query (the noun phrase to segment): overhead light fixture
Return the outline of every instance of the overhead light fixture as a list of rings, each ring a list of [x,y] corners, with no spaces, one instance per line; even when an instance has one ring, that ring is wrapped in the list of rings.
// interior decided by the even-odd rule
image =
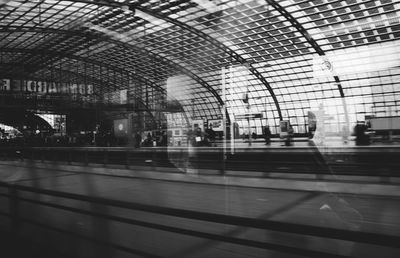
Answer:
[[[165,28],[170,26],[165,20],[157,18],[152,15],[142,11],[139,9],[137,9],[135,5],[129,5],[129,9],[133,14],[135,16],[147,21],[152,24],[158,26]]]
[[[219,6],[216,5],[216,4],[211,1],[207,0],[191,0],[194,2],[198,5],[205,9],[207,12],[212,13],[216,12],[220,10]]]

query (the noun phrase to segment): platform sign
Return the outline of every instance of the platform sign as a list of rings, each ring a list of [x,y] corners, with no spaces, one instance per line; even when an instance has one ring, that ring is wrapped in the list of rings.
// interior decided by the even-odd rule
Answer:
[[[38,81],[27,81],[25,85],[25,88],[26,92],[33,92],[40,95],[41,94],[46,94],[47,92],[47,84],[46,82]]]
[[[313,58],[313,77],[315,78],[319,78],[330,77],[334,75],[334,70],[332,62],[329,60],[327,56],[317,56]]]
[[[115,137],[126,137],[128,134],[128,119],[117,119],[119,120],[114,120],[114,133]]]
[[[221,119],[218,119],[214,120],[208,120],[208,126],[210,127],[211,124],[213,130],[216,131],[221,131],[222,133],[223,129],[223,120]]]
[[[25,92],[35,92],[36,90],[36,85],[35,81],[27,81],[25,84]]]
[[[87,86],[86,84],[87,91],[85,92],[89,95],[92,95],[94,93],[93,89],[93,85],[89,84]]]
[[[24,86],[23,81],[19,80],[10,80],[11,88],[10,90],[16,92],[23,92],[25,90]]]
[[[235,115],[235,120],[243,120],[248,119],[261,118],[263,117],[262,113],[252,113],[250,114],[245,114]]]
[[[49,82],[47,86],[48,86],[48,93],[57,93],[57,84],[53,82]]]
[[[35,93],[39,95],[51,93],[57,94],[56,93],[71,94],[78,95],[76,94],[84,95],[93,94],[93,85],[79,84],[75,83],[57,82],[39,81],[33,80],[26,80],[4,79],[0,79],[0,91],[9,91]]]
[[[78,93],[81,95],[85,95],[86,93],[86,86],[82,84],[78,84]]]
[[[10,80],[8,79],[0,79],[0,90],[3,91],[9,91],[10,89]]]
[[[77,84],[74,84],[70,85],[70,93],[74,95],[78,94],[79,91],[78,86]]]
[[[192,120],[192,128],[195,132],[197,129],[198,128],[200,128],[203,133],[204,131],[204,121],[201,119],[197,120]]]
[[[372,129],[377,131],[382,130],[399,130],[400,128],[400,117],[376,117],[370,119],[371,127]]]
[[[310,132],[314,132],[316,130],[317,124],[317,118],[314,112],[310,111],[307,112],[308,122],[308,127]]]
[[[288,120],[284,120],[280,121],[280,137],[282,138],[288,136],[288,133],[290,124]]]
[[[61,83],[60,83],[58,88],[57,86],[58,93],[69,93],[69,88],[67,83]]]

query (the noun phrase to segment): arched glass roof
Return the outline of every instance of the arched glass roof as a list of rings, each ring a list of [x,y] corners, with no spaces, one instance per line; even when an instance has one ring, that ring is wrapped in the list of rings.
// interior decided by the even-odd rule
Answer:
[[[221,118],[221,106],[224,102],[229,115],[243,127],[246,122],[240,116],[247,113],[262,114],[262,118],[251,120],[251,127],[258,130],[268,122],[275,130],[281,120],[289,120],[294,126],[295,132],[306,132],[307,112],[323,108],[331,121],[329,126],[334,131],[369,115],[382,116],[399,115],[400,85],[400,2],[396,0],[346,0],[342,1],[328,0],[190,0],[80,1],[34,0],[28,1],[0,0],[0,77],[6,79],[39,80],[53,82],[70,82],[92,85],[96,101],[111,102],[114,95],[122,90],[126,90],[130,102],[139,101],[151,109],[170,98],[178,99],[185,110],[197,118],[212,119]],[[249,100],[247,104],[242,101],[246,93]],[[225,87],[226,96],[222,96],[222,87]]]

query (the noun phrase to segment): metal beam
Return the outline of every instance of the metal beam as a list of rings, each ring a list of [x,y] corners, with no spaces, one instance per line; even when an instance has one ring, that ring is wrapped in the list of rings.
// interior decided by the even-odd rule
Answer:
[[[0,48],[0,52],[21,53],[25,53],[37,55],[44,55],[52,57],[66,58],[83,62],[96,65],[100,67],[104,67],[113,71],[115,71],[121,74],[129,74],[129,77],[133,78],[138,81],[144,84],[149,84],[149,85],[162,93],[166,93],[165,89],[157,85],[151,80],[147,78],[144,78],[128,70],[105,63],[107,62],[102,62],[85,57],[80,56],[72,54],[66,54],[62,52],[53,51],[47,50],[33,50],[29,49],[11,48],[5,48],[1,49]],[[25,65],[24,63],[20,65]],[[41,68],[46,68],[46,66]]]
[[[103,80],[89,76],[88,75],[68,70],[58,69],[56,70],[59,71],[60,71],[65,74],[73,74],[75,77],[88,78],[94,83],[97,84],[115,84],[111,81],[112,82],[107,82]],[[29,73],[25,75],[24,74],[20,74],[21,77],[20,78],[11,78],[14,79],[18,79],[22,78],[25,79],[29,79],[40,80],[45,78],[41,78],[33,76]],[[137,98],[142,105],[148,109],[148,113],[149,112],[153,110],[148,108],[148,107],[142,99],[134,93],[134,96],[137,97]],[[20,66],[25,68],[26,67],[25,64],[22,64],[12,63],[13,67],[15,65],[20,65]],[[143,110],[133,110],[136,111],[145,111]]]
[[[154,117],[151,111],[161,111],[159,110],[150,109],[146,104],[141,98],[137,98],[140,103],[144,108],[142,109],[129,109],[130,107],[129,105],[121,104],[112,105],[114,104],[108,105],[105,103],[93,103],[88,107],[76,105],[73,105],[73,101],[69,98],[63,98],[61,99],[57,98],[53,100],[46,98],[42,100],[38,94],[37,99],[30,98],[28,102],[23,102],[24,105],[19,107],[32,108],[37,108],[37,104],[39,103],[43,104],[47,107],[54,101],[56,105],[51,106],[47,111],[53,111],[67,110],[72,108],[70,107],[77,108],[96,109],[100,109],[108,111],[112,110],[121,109],[128,111],[141,112],[143,111],[150,114],[154,121]],[[23,95],[15,95],[15,92],[3,92],[5,97],[13,96],[17,96],[23,97]],[[70,73],[76,76],[80,76],[85,77],[84,75],[67,70],[63,70],[64,73]],[[98,83],[104,83],[104,81],[93,78],[93,82]],[[39,80],[41,78],[31,77],[26,79],[35,79]],[[8,106],[4,104],[0,104],[0,105],[3,108]],[[18,105],[13,105],[12,107],[18,107]],[[60,96],[56,94],[55,96]]]
[[[226,46],[221,42],[212,37],[205,33],[197,29],[179,21],[177,19],[173,19],[165,15],[158,13],[156,13],[134,4],[129,7],[135,9],[136,9],[153,16],[159,19],[164,20],[173,24],[179,27],[183,28],[200,37],[206,40],[223,51],[236,61],[242,64],[248,64],[247,60],[246,60],[240,55]],[[263,75],[255,68],[250,64],[249,66],[249,70],[256,78],[260,80],[267,89],[273,99],[275,105],[277,109],[280,120],[283,120],[282,114],[279,103],[275,94],[272,88]],[[74,2],[81,2],[91,4],[96,4],[102,6],[106,6],[114,8],[122,8],[126,9],[126,4],[117,2],[110,2],[102,0],[97,1],[93,0],[77,0]],[[216,97],[222,106],[223,105],[221,97]],[[196,76],[193,78],[197,81],[199,78],[189,71],[192,76]],[[215,96],[214,89],[211,93]]]
[[[220,105],[224,104],[223,103],[221,98],[214,88],[213,88],[205,81],[198,76],[182,65],[178,64],[178,63],[160,55],[144,48],[140,47],[120,41],[104,35],[100,36],[80,31],[73,31],[57,29],[42,28],[32,27],[23,27],[19,28],[15,27],[0,27],[0,32],[28,32],[47,33],[51,33],[68,34],[76,36],[84,37],[92,39],[97,39],[109,42],[115,44],[124,48],[128,50],[133,49],[138,52],[140,52],[150,57],[156,61],[161,63],[165,63],[170,66],[192,78],[204,88],[208,90],[217,100]],[[90,1],[82,1],[85,2],[92,2]],[[83,2],[81,1],[75,1],[78,2]]]
[[[92,60],[88,58],[75,55],[62,53],[60,52],[44,50],[36,51],[25,49],[1,49],[0,51],[8,52],[12,52],[17,53],[15,52],[30,53],[35,53],[39,55],[46,55],[72,59],[77,60],[88,63],[92,63],[97,65],[101,67],[103,65],[112,69],[118,70],[121,74],[125,73],[129,73],[128,77],[132,78],[140,83],[147,85],[147,84],[159,91],[162,94],[166,94],[166,90],[153,82],[149,79],[145,79],[139,76],[134,73],[130,73],[129,71],[125,70],[109,65],[105,65],[104,63],[96,61],[97,60]],[[63,71],[68,72],[73,74],[77,74],[82,75],[73,71],[65,70]],[[25,64],[20,63],[20,67],[26,68]],[[137,96],[140,100],[145,107],[145,102],[140,99],[140,96]],[[177,100],[173,96],[169,96],[174,100]],[[28,73],[27,76],[33,76]],[[48,67],[44,67],[45,70]],[[59,70],[58,68],[55,69]]]
[[[275,9],[284,17],[302,34],[307,41],[317,53],[317,54],[321,56],[325,56],[325,52],[324,51],[319,45],[311,36],[305,28],[285,9],[278,3],[274,0],[264,0]],[[338,87],[339,92],[341,97],[344,98],[344,94],[339,77],[335,75],[334,74],[334,79]]]
[[[100,66],[104,65],[103,63],[93,60],[79,56],[73,55],[52,51],[34,51],[26,49],[2,49],[0,51],[18,53],[16,52],[29,53],[34,53],[42,55],[47,55],[54,56],[76,60],[89,63],[93,63]],[[127,77],[132,78],[137,81],[144,84],[148,84],[163,94],[167,93],[165,89],[157,85],[149,79],[149,80],[143,78],[131,72]],[[112,82],[106,82],[103,80],[79,73],[73,71],[67,70],[61,70],[64,73],[69,73],[83,78],[86,77],[98,84],[105,84],[107,83],[111,84],[115,84]],[[146,104],[141,98],[141,96],[139,96],[134,93],[134,95],[145,108],[147,112],[156,111],[163,111],[161,110],[154,110],[149,108]],[[20,77],[26,77],[30,79],[36,79],[40,80],[40,78],[34,76],[30,73],[25,74],[19,74]],[[16,66],[16,65],[21,67],[25,70],[27,65],[23,63],[13,63],[8,65]],[[115,67],[108,65],[112,69],[120,69]],[[127,70],[122,70],[118,72],[124,72],[129,73]],[[60,69],[56,68],[57,71],[60,71]],[[144,111],[142,110],[133,110],[136,111]],[[2,63],[3,65],[7,65],[6,63]],[[175,99],[174,96],[170,98]],[[45,69],[49,67],[44,67]]]
[[[164,20],[177,26],[189,31],[194,34],[204,39],[228,55],[232,59],[236,62],[248,66],[249,70],[256,78],[260,80],[267,89],[271,96],[277,109],[280,120],[283,119],[279,103],[275,94],[271,86],[267,81],[264,76],[245,59],[240,55],[226,46],[221,42],[200,30],[190,26],[176,19],[174,19],[162,14],[153,12],[147,9],[138,6],[134,6],[134,8],[155,17],[159,19]]]

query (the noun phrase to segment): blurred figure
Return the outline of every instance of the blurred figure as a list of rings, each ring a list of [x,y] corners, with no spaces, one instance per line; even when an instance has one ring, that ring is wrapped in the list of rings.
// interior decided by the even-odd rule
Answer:
[[[264,131],[264,135],[265,143],[266,145],[270,145],[271,141],[271,132],[269,126],[267,126],[269,125],[265,126]]]
[[[208,128],[206,130],[206,135],[209,142],[208,141],[208,145],[212,146],[214,144],[215,138],[215,132],[212,127],[212,124],[210,124]]]
[[[201,146],[203,141],[203,133],[200,127],[198,127],[197,129],[196,127],[195,138],[195,146]]]
[[[285,146],[291,146],[292,144],[293,137],[294,131],[292,125],[289,125],[288,130],[287,136],[285,140]]]
[[[153,146],[153,139],[151,133],[150,135],[150,131],[146,136],[146,138],[143,143],[144,148],[145,147],[149,147]]]
[[[141,135],[137,132],[136,131],[135,138],[135,142],[134,144],[135,148],[139,148],[141,143],[142,139]]]
[[[193,146],[195,145],[194,134],[193,130],[191,129],[189,129],[187,133],[187,142],[188,146]]]
[[[357,121],[357,123],[355,127],[354,128],[354,134],[356,138],[356,145],[368,145],[369,143],[369,137],[366,133],[367,129],[367,127],[364,122],[360,121]]]
[[[164,131],[162,131],[160,136],[158,140],[158,146],[167,146],[167,133]]]

